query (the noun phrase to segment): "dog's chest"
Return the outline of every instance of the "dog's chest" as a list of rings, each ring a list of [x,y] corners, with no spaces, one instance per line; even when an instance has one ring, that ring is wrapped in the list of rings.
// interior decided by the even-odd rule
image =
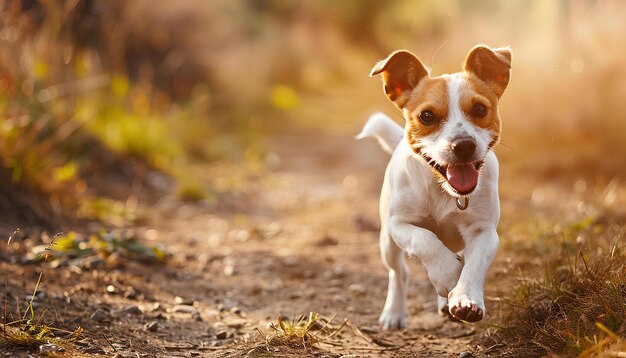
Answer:
[[[460,232],[461,223],[465,222],[461,218],[462,215],[451,214],[437,220],[431,216],[426,218],[415,224],[434,233],[445,246],[453,252],[460,252],[464,247],[464,242]]]

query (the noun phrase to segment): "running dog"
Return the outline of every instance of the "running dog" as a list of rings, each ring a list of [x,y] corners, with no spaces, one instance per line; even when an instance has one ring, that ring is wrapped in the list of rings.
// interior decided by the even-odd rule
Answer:
[[[405,327],[408,274],[404,253],[419,258],[427,270],[428,276],[438,295],[439,311],[462,321],[479,322],[486,313],[483,294],[485,276],[497,250],[499,239],[496,230],[500,215],[498,188],[499,165],[492,148],[498,143],[501,131],[498,103],[510,80],[511,52],[508,48],[493,49],[479,44],[468,53],[461,72],[433,77],[419,59],[406,50],[395,51],[373,67],[370,76],[382,74],[383,86],[386,95],[402,113],[405,120],[404,129],[382,113],[372,115],[357,138],[374,137],[392,157],[386,169],[380,200],[380,215],[381,221],[380,244],[382,260],[389,271],[388,295],[379,322],[385,329]]]

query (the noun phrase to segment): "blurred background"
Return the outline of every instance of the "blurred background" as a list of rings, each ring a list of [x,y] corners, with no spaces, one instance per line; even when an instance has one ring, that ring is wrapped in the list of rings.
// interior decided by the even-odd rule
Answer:
[[[298,133],[315,141],[319,134],[355,135],[371,112],[382,110],[401,122],[399,113],[382,93],[380,79],[367,77],[372,64],[397,48],[412,50],[436,75],[460,70],[467,51],[476,44],[511,47],[514,54],[512,80],[500,104],[504,135],[498,150],[502,162],[516,175],[550,178],[619,178],[625,176],[626,124],[623,105],[626,92],[626,2],[597,0],[559,1],[453,1],[396,1],[266,0],[230,1],[4,0],[0,6],[0,210],[4,223],[58,224],[75,220],[104,220],[118,225],[134,218],[138,201],[151,189],[164,192],[173,190],[182,200],[216,202],[222,189],[219,181],[205,181],[202,173],[230,162],[253,173],[280,165],[281,155],[272,148],[273,137]],[[335,142],[320,136],[331,149]]]

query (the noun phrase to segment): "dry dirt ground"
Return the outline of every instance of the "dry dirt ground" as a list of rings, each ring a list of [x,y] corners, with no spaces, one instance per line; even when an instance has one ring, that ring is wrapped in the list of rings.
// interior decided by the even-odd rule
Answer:
[[[145,263],[122,259],[113,268],[86,261],[57,267],[47,265],[36,308],[40,311],[47,308],[46,319],[69,329],[79,324],[85,330],[82,339],[66,347],[68,356],[157,357],[297,356],[456,357],[467,350],[478,356],[503,356],[502,346],[489,347],[478,344],[477,337],[489,330],[490,317],[480,324],[454,323],[436,314],[435,291],[426,279],[425,270],[416,262],[411,262],[408,328],[400,331],[382,331],[376,322],[386,296],[387,274],[379,258],[377,200],[387,157],[373,141],[357,142],[347,135],[311,134],[275,136],[268,144],[272,153],[266,170],[238,167],[231,164],[213,165],[202,171],[218,192],[217,204],[184,203],[167,194],[149,208],[145,220],[132,229],[144,244],[165,246],[171,257],[167,263]],[[314,311],[327,318],[336,315],[330,326],[337,328],[347,318],[349,323],[336,336],[321,339],[314,350],[266,344],[261,335],[274,335],[267,326],[281,314],[289,318]],[[41,268],[40,264],[10,265],[20,261],[5,250],[3,270],[11,269],[7,302],[23,311]],[[529,200],[533,184],[515,180],[515,175],[502,176],[503,228],[512,227],[512,214],[518,222],[530,214]],[[511,253],[504,244],[487,280],[487,308],[498,300],[497,294],[511,282]],[[8,349],[2,356],[28,356],[35,353]]]

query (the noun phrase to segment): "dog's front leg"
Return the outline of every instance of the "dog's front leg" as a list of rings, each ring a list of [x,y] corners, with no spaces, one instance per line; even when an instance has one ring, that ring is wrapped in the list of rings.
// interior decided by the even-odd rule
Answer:
[[[451,314],[458,319],[470,322],[476,322],[481,320],[485,314],[484,293],[484,282],[487,271],[495,255],[500,240],[494,227],[489,229],[481,229],[465,230],[467,232],[479,233],[474,237],[464,237],[466,244],[464,251],[464,260],[465,264],[461,273],[458,283],[454,289],[450,292],[448,305]]]
[[[426,268],[430,280],[439,295],[443,297],[447,297],[448,293],[456,286],[462,269],[462,264],[459,257],[445,246],[434,233],[428,230],[410,223],[406,219],[398,215],[393,215],[390,220],[389,231],[396,244],[410,255],[418,257],[422,262]]]

